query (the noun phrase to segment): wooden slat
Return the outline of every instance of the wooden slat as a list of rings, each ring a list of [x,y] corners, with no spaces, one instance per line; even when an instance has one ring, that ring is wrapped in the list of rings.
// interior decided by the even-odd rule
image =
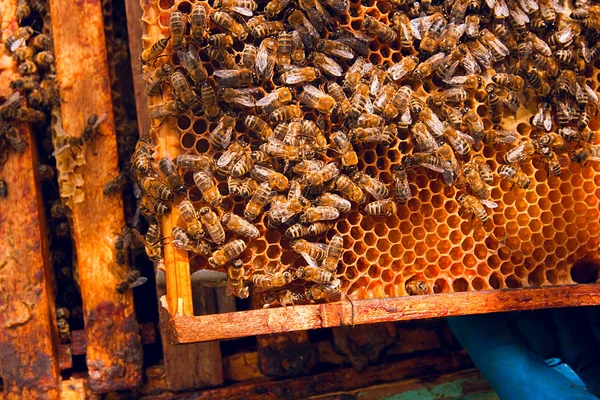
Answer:
[[[393,345],[396,341],[397,335],[395,324],[391,323],[374,325],[365,325],[353,327],[341,327],[333,329],[333,342],[336,350],[341,353],[346,355],[349,359],[354,368],[358,371],[362,370],[368,365],[373,363],[378,360],[382,352]]]
[[[27,126],[21,125],[18,132],[29,142],[24,153],[18,154],[12,151],[0,174],[8,184],[8,197],[0,200],[0,284],[0,375],[3,385],[4,399],[45,398],[53,399],[59,397],[59,375],[55,318],[55,307],[53,298],[51,265],[49,259],[47,228],[37,173],[38,158],[36,150],[35,137]],[[0,0],[2,12],[1,30],[5,39],[17,29],[15,14],[17,0]],[[3,52],[0,56],[0,95],[7,98],[12,92],[8,86],[13,77],[15,65],[11,58]]]
[[[264,375],[272,377],[292,377],[307,374],[316,362],[317,354],[309,341],[307,331],[296,332],[268,335],[257,337],[258,361],[259,370]]]
[[[521,310],[578,306],[600,305],[600,285],[596,284],[535,288],[498,290],[475,292],[449,293],[424,296],[412,296],[384,299],[354,301],[354,314],[349,301],[341,302],[270,309],[211,315],[198,317],[178,316],[172,319],[173,337],[179,343],[188,343],[294,331],[330,327],[356,325],[404,320],[420,319]]]
[[[84,309],[84,316],[87,338],[87,363],[90,377],[89,386],[93,391],[102,392],[132,388],[142,383],[142,352],[138,326],[135,316],[131,291],[122,296],[116,292],[115,287],[126,275],[129,266],[116,264],[111,239],[125,224],[122,198],[118,196],[103,196],[102,191],[103,185],[118,174],[117,144],[112,106],[101,5],[99,1],[50,0],[56,58],[57,76],[63,101],[61,111],[64,130],[71,135],[80,135],[90,114],[107,114],[107,119],[99,126],[99,132],[85,148],[87,163],[77,169],[84,179],[83,191],[85,197],[82,203],[73,204],[73,236],[77,251],[77,259]]]

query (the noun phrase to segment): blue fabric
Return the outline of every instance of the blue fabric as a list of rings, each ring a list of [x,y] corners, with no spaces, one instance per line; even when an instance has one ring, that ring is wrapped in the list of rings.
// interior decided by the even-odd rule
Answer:
[[[549,339],[550,331],[546,331],[539,322],[519,323],[523,313],[494,314],[447,318],[455,336],[468,353],[473,362],[497,393],[502,400],[584,400],[599,399],[589,392],[597,393],[600,378],[596,353],[596,340],[582,341],[590,339],[578,323],[573,328],[562,324],[566,315],[572,323],[572,309],[564,310],[568,315],[548,313],[547,326],[556,328],[555,339]],[[546,359],[550,353],[555,353],[564,361],[570,364],[570,369],[558,362],[551,366],[533,349],[542,350]],[[544,343],[532,346],[536,337]],[[573,376],[573,370],[579,374],[580,380]],[[582,334],[582,340],[576,340],[577,334]],[[587,389],[581,386],[582,380],[586,383]]]

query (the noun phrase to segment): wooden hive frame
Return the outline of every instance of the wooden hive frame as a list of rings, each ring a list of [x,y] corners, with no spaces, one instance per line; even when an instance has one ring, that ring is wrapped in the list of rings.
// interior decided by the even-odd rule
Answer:
[[[309,305],[298,305],[285,309],[267,309],[198,316],[194,316],[190,286],[190,267],[187,254],[177,251],[170,245],[165,245],[165,251],[167,292],[163,304],[167,306],[172,332],[172,338],[175,343],[190,343],[276,333],[340,326],[354,325],[390,321],[536,309],[541,308],[579,306],[600,304],[597,285],[564,285],[573,281],[561,272],[561,282],[551,287],[490,290],[480,290],[472,292],[443,293],[430,296],[397,297],[354,301],[354,307],[347,300],[336,303]],[[156,129],[159,151],[163,157],[168,152],[178,154],[177,127],[168,121]],[[143,22],[146,47],[162,36],[157,28],[159,15],[152,11]],[[179,217],[174,207],[174,212],[163,220],[163,234],[168,235]],[[137,91],[138,112],[148,103],[140,87]],[[141,0],[142,8],[155,10],[158,2],[149,0]],[[170,9],[174,3],[176,7],[179,2],[165,2]],[[166,21],[163,14],[162,21],[163,27]],[[489,285],[485,282],[484,289]]]

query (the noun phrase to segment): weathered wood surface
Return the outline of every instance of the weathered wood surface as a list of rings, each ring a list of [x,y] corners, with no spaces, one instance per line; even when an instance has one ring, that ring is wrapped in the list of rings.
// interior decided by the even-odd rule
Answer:
[[[600,305],[600,285],[594,284],[536,288],[496,290],[490,291],[451,293],[422,296],[411,296],[395,298],[354,301],[354,313],[350,303],[346,301],[333,303],[258,310],[193,317],[189,316],[176,316],[171,321],[174,339],[179,343],[188,343],[221,339],[229,339],[250,336],[331,327],[357,325],[404,320],[420,319],[521,310],[578,306]]]
[[[38,158],[33,134],[24,123],[18,130],[28,143],[25,153],[11,152],[6,163],[0,171],[0,175],[8,184],[8,196],[0,200],[0,284],[0,375],[5,399],[42,398],[54,399],[59,397],[59,384],[57,342],[52,284],[53,280],[49,258],[47,229],[37,173]],[[2,12],[1,31],[4,40],[18,28],[15,16],[17,0],[0,0],[0,8]],[[1,51],[0,60],[0,96],[7,98],[13,91],[8,87],[16,67],[11,57]]]
[[[317,356],[316,349],[313,348],[309,340],[307,331],[294,332],[268,335],[257,337],[258,361],[259,371],[263,374],[270,377],[292,377],[307,374],[317,361]]]
[[[138,326],[135,316],[131,291],[122,296],[116,292],[115,287],[126,275],[128,266],[117,266],[111,240],[125,223],[122,198],[118,195],[106,196],[102,194],[103,185],[118,174],[117,144],[114,121],[106,52],[101,3],[97,1],[50,0],[56,58],[57,76],[63,101],[61,111],[64,130],[71,135],[80,135],[91,113],[106,114],[107,118],[99,127],[98,133],[86,147],[86,164],[77,168],[84,180],[84,201],[73,206],[73,237],[75,242],[83,302],[87,339],[87,353],[86,358],[89,371],[89,386],[93,391],[102,392],[132,388],[140,385],[142,377],[142,351]]]

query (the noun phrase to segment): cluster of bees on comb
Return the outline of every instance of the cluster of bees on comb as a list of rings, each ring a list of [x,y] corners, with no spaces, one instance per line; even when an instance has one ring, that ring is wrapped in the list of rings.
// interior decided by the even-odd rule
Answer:
[[[261,306],[332,299],[341,295],[341,278],[335,274],[344,249],[344,237],[334,233],[326,243],[319,242],[351,208],[376,217],[389,216],[416,194],[406,174],[411,169],[428,169],[428,176],[460,189],[456,198],[466,214],[486,225],[489,221],[488,209],[497,207],[488,188],[500,178],[526,190],[531,182],[519,164],[530,159],[548,171],[548,179],[560,175],[564,161],[582,162],[599,160],[595,137],[588,123],[597,110],[598,97],[582,76],[586,67],[598,56],[599,9],[581,0],[570,6],[549,0],[491,0],[427,1],[399,0],[385,2],[385,17],[376,8],[334,0],[273,0],[260,5],[251,0],[217,0],[214,4],[198,1],[187,7],[171,7],[167,35],[148,44],[141,57],[150,99],[153,128],[139,143],[131,161],[143,192],[138,206],[152,223],[144,242],[153,260],[162,262],[162,245],[170,241],[174,246],[207,258],[209,267],[228,271],[228,292],[245,299],[253,288],[265,292]],[[205,137],[211,145],[204,153],[160,148],[154,142],[168,118],[190,115],[210,121],[211,130]],[[261,224],[268,230],[281,229],[301,262],[288,265],[263,266],[245,265],[239,258],[251,241],[261,236]],[[399,162],[391,166],[391,179],[382,180],[361,169],[364,147],[392,147],[401,139],[411,142]],[[174,227],[171,238],[160,237],[159,219],[178,207],[181,225]],[[531,131],[529,136],[502,125],[529,110]],[[480,154],[485,146],[503,152],[503,163],[495,172]],[[188,197],[184,176],[192,176],[203,202],[198,209]],[[247,199],[243,213],[225,209],[225,198]],[[385,46],[396,55],[392,62],[371,57],[378,47]],[[409,294],[427,294],[428,286],[416,280],[406,287]],[[342,25],[351,17],[362,16],[361,24]],[[472,99],[485,104],[484,112],[474,107]]]

